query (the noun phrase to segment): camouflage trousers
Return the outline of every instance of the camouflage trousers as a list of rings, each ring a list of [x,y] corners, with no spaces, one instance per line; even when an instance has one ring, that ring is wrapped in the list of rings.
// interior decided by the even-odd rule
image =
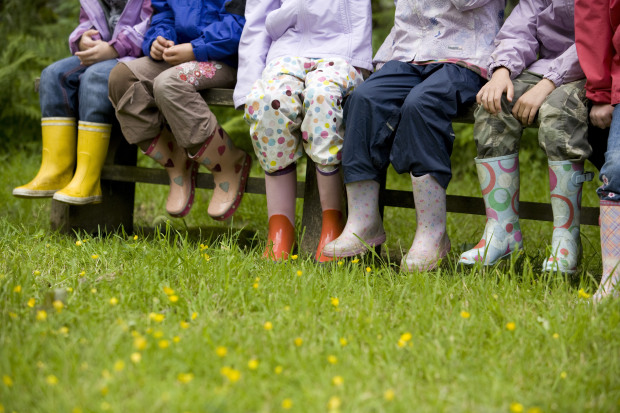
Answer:
[[[539,127],[538,136],[539,146],[545,151],[550,161],[560,161],[569,160],[575,162],[584,162],[593,151],[587,139],[588,117],[587,100],[585,96],[585,79],[562,85],[555,89],[545,100],[541,106],[532,126]],[[514,90],[514,97],[512,102],[508,102],[505,93],[502,98],[502,112],[496,115],[490,114],[480,104],[476,109],[475,114],[474,137],[476,142],[479,159],[489,158],[518,153],[520,141],[524,126],[511,113],[514,105],[521,96],[533,87],[543,78],[539,75],[526,71],[513,80]]]

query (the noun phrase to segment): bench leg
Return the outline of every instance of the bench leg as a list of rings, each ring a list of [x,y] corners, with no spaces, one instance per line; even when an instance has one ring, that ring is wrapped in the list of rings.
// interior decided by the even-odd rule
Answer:
[[[101,184],[103,199],[103,203],[79,206],[52,200],[51,211],[51,228],[64,233],[69,233],[80,230],[88,233],[107,232],[118,230],[122,226],[127,233],[133,232],[133,214],[135,195],[135,182],[121,182],[102,180]],[[119,126],[114,124],[105,165],[127,165],[136,166],[137,150],[136,146],[128,144],[121,134]]]

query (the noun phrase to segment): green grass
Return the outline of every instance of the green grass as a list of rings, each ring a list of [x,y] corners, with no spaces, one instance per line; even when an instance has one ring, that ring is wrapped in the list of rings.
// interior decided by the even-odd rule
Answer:
[[[453,265],[460,250],[479,241],[485,218],[450,213],[448,224],[455,254],[436,272],[403,275],[392,265],[409,246],[415,232],[415,211],[391,207],[385,212],[389,254],[382,258],[317,265],[304,256],[281,265],[260,259],[266,231],[265,197],[249,194],[231,223],[214,223],[205,214],[210,191],[200,191],[193,212],[185,219],[164,220],[165,186],[137,185],[136,233],[62,235],[49,230],[49,201],[19,200],[10,195],[11,188],[28,180],[38,169],[37,147],[1,155],[0,184],[0,279],[0,402],[5,412],[283,412],[290,398],[291,411],[310,412],[337,410],[344,412],[508,412],[512,411],[577,412],[611,412],[620,410],[620,304],[618,300],[594,306],[581,295],[593,293],[601,270],[597,227],[583,227],[584,270],[571,278],[539,273],[551,232],[552,224],[524,221],[526,253],[501,267],[460,271]],[[524,142],[522,177],[529,177],[521,199],[544,202],[548,197],[545,161],[531,138]],[[454,156],[456,179],[448,192],[455,194],[479,195],[467,128]],[[390,187],[405,189],[410,185],[407,177],[390,173]],[[583,205],[596,206],[595,183],[587,183]],[[218,346],[227,348],[224,357],[217,354]]]

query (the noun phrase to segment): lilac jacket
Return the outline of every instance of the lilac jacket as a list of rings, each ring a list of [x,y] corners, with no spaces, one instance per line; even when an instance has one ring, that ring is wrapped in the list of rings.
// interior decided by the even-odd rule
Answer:
[[[239,47],[239,66],[237,78],[237,85],[234,92],[234,105],[238,108],[244,104],[254,82],[259,79],[268,62],[279,57],[287,56],[311,58],[341,57],[360,69],[372,69],[372,47],[371,43],[372,17],[370,0],[247,0],[245,12],[246,23],[243,30]]]
[[[513,79],[526,70],[539,74],[550,80],[557,86],[580,79],[585,77],[578,60],[575,43],[574,26],[574,0],[521,0],[508,18],[496,38],[496,47],[489,60],[489,77],[497,67],[506,67],[510,72]]]
[[[386,62],[392,60],[407,62],[417,61],[446,60],[462,61],[481,68],[486,68],[488,57],[493,49],[493,41],[503,21],[505,4],[505,0],[395,0],[396,9],[394,26],[374,58],[375,64],[379,67]]]
[[[149,26],[152,13],[151,0],[128,0],[113,33],[110,33],[105,15],[99,4],[98,0],[81,0],[80,25],[69,35],[69,44],[72,55],[79,50],[78,45],[83,33],[90,29],[95,29],[99,32],[101,39],[108,42],[119,53],[119,60],[130,60],[142,55],[141,47],[144,36]]]

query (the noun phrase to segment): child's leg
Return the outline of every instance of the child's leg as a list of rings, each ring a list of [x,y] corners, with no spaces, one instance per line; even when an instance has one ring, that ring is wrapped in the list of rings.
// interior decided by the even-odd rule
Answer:
[[[53,63],[42,71],[40,85],[40,100],[42,115],[42,159],[39,171],[33,180],[28,183],[13,190],[13,195],[20,197],[51,197],[57,191],[65,187],[72,179],[76,156],[76,125],[78,89],[81,75],[86,68],[81,65],[77,57],[73,56]]]
[[[385,64],[383,68],[372,75],[347,98],[344,109],[344,119],[346,126],[346,138],[343,143],[342,160],[348,203],[348,215],[345,227],[339,238],[326,245],[323,251],[324,255],[332,257],[347,257],[366,252],[368,246],[379,245],[386,241],[386,237],[378,207],[379,185],[380,176],[389,165],[394,133],[401,119],[401,104],[413,88],[423,80],[409,63],[393,61]]]
[[[528,90],[532,88],[541,78],[525,73],[513,80],[514,96],[512,103],[507,100],[506,95],[502,96],[502,111],[496,115],[490,114],[481,105],[475,110],[474,136],[477,146],[478,156],[475,161],[485,206],[487,220],[482,237],[474,248],[461,254],[459,263],[469,265],[480,262],[486,265],[491,265],[523,248],[522,236],[519,220],[519,167],[518,154],[523,125],[511,113],[515,102]]]
[[[482,78],[469,70],[453,64],[433,64],[424,66],[413,66],[424,80],[409,93],[402,107],[402,119],[396,132],[390,158],[395,170],[400,173],[409,172],[417,179],[413,180],[416,209],[421,209],[416,214],[421,220],[416,225],[425,231],[417,231],[412,246],[404,260],[408,269],[424,270],[433,268],[437,263],[450,250],[446,232],[445,191],[451,177],[450,157],[454,136],[451,120],[457,113],[473,103],[477,92],[482,84]],[[433,208],[435,213],[420,213]]]
[[[168,123],[179,146],[187,151],[191,159],[203,165],[214,175],[215,187],[207,212],[213,219],[222,220],[229,218],[237,209],[243,197],[251,163],[251,157],[236,146],[224,130],[220,127],[217,120],[200,94],[200,90],[216,87],[230,87],[234,84],[236,71],[227,65],[216,62],[200,62],[192,61],[168,69],[157,76],[153,84],[153,93],[156,104]]]
[[[87,67],[80,79],[79,96],[79,116],[77,146],[77,164],[75,173],[70,183],[61,190],[54,194],[55,200],[78,205],[101,202],[100,174],[106,157],[114,115],[114,110],[108,99],[108,80],[110,72],[117,62],[113,59],[96,63]]]
[[[305,116],[301,126],[305,149],[308,155],[317,165],[317,180],[322,209],[322,229],[315,258],[319,262],[331,261],[330,258],[321,256],[325,245],[338,237],[344,228],[344,223],[342,211],[342,200],[344,193],[344,188],[339,170],[344,132],[344,127],[342,109],[342,101],[344,96],[348,96],[363,81],[361,73],[347,62],[339,58],[313,60],[316,65],[306,76],[304,95],[304,110]]]
[[[250,126],[250,134],[255,152],[260,163],[266,174],[266,191],[269,222],[269,230],[266,249],[264,255],[273,259],[286,259],[293,246],[294,240],[296,174],[295,169],[296,162],[303,154],[299,130],[302,113],[301,98],[304,84],[305,72],[302,62],[297,59],[287,57],[270,62],[264,71],[261,79],[256,81],[249,96],[247,97],[244,117]]]
[[[600,217],[601,229],[601,252],[603,263],[603,272],[600,286],[594,297],[597,301],[607,296],[620,297],[620,105],[617,105],[614,110],[610,131],[607,150],[605,154],[605,162],[600,174],[603,185],[597,189],[600,200],[601,213]]]
[[[587,140],[588,117],[587,102],[585,96],[585,79],[560,86],[550,94],[540,108],[538,116],[539,124],[539,144],[545,151],[549,159],[549,173],[551,200],[554,218],[554,228],[551,247],[551,253],[543,265],[543,271],[556,271],[568,273],[574,273],[577,269],[581,254],[580,229],[580,215],[582,186],[584,181],[592,179],[592,174],[584,174],[584,163],[591,153],[591,147]]]

